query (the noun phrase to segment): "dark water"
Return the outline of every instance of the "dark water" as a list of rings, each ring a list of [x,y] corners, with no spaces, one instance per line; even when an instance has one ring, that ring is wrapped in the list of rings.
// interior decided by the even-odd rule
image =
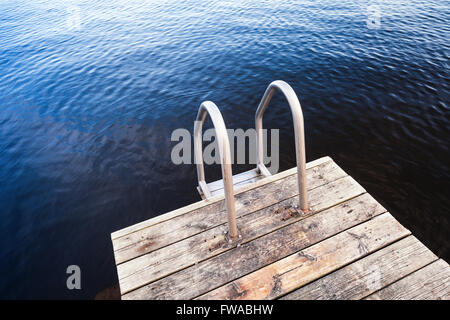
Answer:
[[[282,79],[290,83],[299,96],[304,110],[308,161],[328,155],[354,177],[402,223],[439,256],[450,261],[449,176],[449,71],[450,7],[448,1],[209,1],[100,1],[1,1],[0,9],[0,298],[89,298],[117,282],[109,233],[200,199],[195,191],[196,173],[193,165],[176,166],[171,163],[171,132],[177,128],[192,128],[198,105],[205,100],[213,100],[221,109],[228,128],[251,128],[256,107],[267,85],[273,80]],[[291,116],[280,98],[266,113],[265,122],[267,128],[280,128],[281,171],[295,165]],[[66,267],[73,264],[80,265],[82,272],[82,291],[66,289]],[[380,29],[371,29],[366,25],[368,4],[377,4],[381,13]],[[71,4],[78,4],[80,25],[73,24]],[[215,167],[206,169],[212,179],[220,175]],[[235,172],[245,170],[245,166],[234,166]]]

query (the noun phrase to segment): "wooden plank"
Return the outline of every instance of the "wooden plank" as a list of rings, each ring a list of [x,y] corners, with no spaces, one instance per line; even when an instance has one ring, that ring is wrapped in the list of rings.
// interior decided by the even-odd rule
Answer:
[[[191,299],[244,275],[261,268],[304,248],[365,221],[384,212],[384,208],[373,199],[368,193],[364,194],[321,212],[301,220],[226,252],[133,291],[123,296],[122,299]],[[271,217],[276,216],[271,212]]]
[[[199,297],[201,299],[273,299],[279,297],[327,274],[398,240],[410,234],[410,232],[398,223],[388,212],[341,233],[267,266]]]
[[[123,237],[129,234],[173,218],[193,211],[224,199],[224,195],[219,195],[209,199],[200,201],[172,211],[158,216],[119,230],[112,233],[110,239],[114,240],[118,238]],[[290,169],[265,178],[256,182],[255,184],[249,185],[239,189],[238,193],[243,193],[249,190],[260,187],[264,185],[287,177],[296,173],[297,171],[296,167]],[[307,163],[305,168],[310,169],[332,160],[330,157],[326,156]]]
[[[446,300],[450,300],[450,266],[443,260],[441,259],[382,289],[366,298],[368,300]]]
[[[226,223],[227,219],[225,204],[221,201],[196,210],[186,215],[179,216],[172,219],[113,240],[113,245],[115,253],[116,264],[119,264],[184,239],[208,230],[219,225]],[[296,175],[290,176],[259,188],[251,190],[245,193],[238,194],[235,198],[236,208],[238,216],[242,216],[284,200],[298,194]],[[308,191],[346,176],[346,173],[336,165],[333,161],[329,161],[320,165],[307,170]]]
[[[432,252],[413,236],[410,236],[397,242],[343,268],[313,282],[293,292],[286,295],[281,299],[290,300],[352,300],[361,299],[423,267],[438,259]]]
[[[127,292],[187,267],[233,248],[226,241],[224,233],[228,228],[226,223],[163,248],[138,257],[117,266],[120,286],[122,294]],[[302,216],[289,208],[284,210],[285,206],[291,205],[299,201],[295,198],[281,204],[276,204],[237,219],[237,223],[243,237],[243,243],[250,241],[255,238],[294,222]],[[309,191],[310,203],[314,212],[318,212],[364,193],[364,189],[352,178],[348,176]],[[279,196],[285,193],[293,194],[291,189],[277,191]],[[280,214],[274,214],[276,210],[281,208]]]

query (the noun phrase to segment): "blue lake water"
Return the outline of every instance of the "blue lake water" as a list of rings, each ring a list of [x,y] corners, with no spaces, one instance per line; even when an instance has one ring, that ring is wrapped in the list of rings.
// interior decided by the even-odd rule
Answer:
[[[450,261],[449,172],[450,91],[449,70],[450,8],[448,1],[208,1],[62,1],[0,1],[0,298],[93,298],[96,293],[117,283],[110,233],[119,229],[199,200],[196,190],[195,165],[172,165],[170,134],[177,128],[191,128],[201,101],[212,100],[220,107],[228,128],[252,128],[254,113],[267,85],[278,78],[287,81],[298,94],[304,111],[307,161],[328,155],[356,179],[402,223],[439,256]],[[265,127],[280,128],[281,171],[295,165],[293,130],[289,110],[282,99],[276,99],[265,115]],[[82,272],[82,290],[66,289],[67,265],[80,265]],[[376,5],[380,14],[379,26],[368,25],[368,5]],[[220,169],[207,167],[209,179],[219,178]],[[235,173],[244,170],[249,166],[234,166]]]

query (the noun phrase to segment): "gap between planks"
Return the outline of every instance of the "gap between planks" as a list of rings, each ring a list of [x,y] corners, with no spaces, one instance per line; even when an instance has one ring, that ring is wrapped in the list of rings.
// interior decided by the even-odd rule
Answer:
[[[122,299],[191,299],[246,274],[261,268],[266,265],[305,248],[385,212],[387,211],[368,194],[363,194],[332,207],[300,220],[296,220],[292,223],[231,250],[189,267],[124,295]],[[191,283],[197,283],[193,287]]]
[[[276,299],[345,265],[353,262],[410,234],[410,232],[399,223],[387,212],[366,222],[318,243],[301,251],[291,255],[232,282],[224,286],[218,288],[199,297],[201,299]]]
[[[342,268],[337,270],[282,297],[283,300],[359,300],[379,290],[404,277],[429,264],[438,259],[430,250],[412,235],[411,235]]]
[[[367,300],[430,300],[450,300],[450,265],[445,261],[440,259],[432,263],[397,281],[365,298]]]

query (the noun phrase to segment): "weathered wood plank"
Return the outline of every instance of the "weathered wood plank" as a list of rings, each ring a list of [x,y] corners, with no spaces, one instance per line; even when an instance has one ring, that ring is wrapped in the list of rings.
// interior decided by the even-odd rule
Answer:
[[[293,292],[286,295],[281,299],[290,300],[359,300],[425,266],[438,259],[432,252],[413,236],[410,236],[399,241],[347,266],[311,283]]]
[[[134,232],[171,219],[184,214],[188,213],[224,199],[224,195],[219,195],[207,200],[203,200],[172,211],[149,219],[114,232],[110,235],[112,240],[122,237]],[[283,179],[291,175],[296,174],[297,170],[296,167],[270,176],[258,181],[254,184],[240,188],[237,193],[243,193],[249,190],[263,186],[263,185],[271,183],[277,180]],[[307,163],[305,168],[309,169],[327,162],[332,161],[331,157],[326,156]]]
[[[366,298],[368,300],[450,300],[450,266],[443,260],[441,259],[382,289]]]
[[[226,222],[227,217],[223,201],[221,201],[194,211],[186,215],[178,216],[172,219],[113,240],[113,244],[116,264],[119,264],[189,237],[200,233]],[[274,204],[298,194],[296,176],[295,174],[267,185],[239,194],[235,197],[237,214],[238,216],[242,216],[260,209]],[[333,161],[329,161],[307,170],[308,188],[310,190],[326,184],[346,176],[346,173],[336,165]]]
[[[397,222],[388,212],[341,233],[267,266],[199,297],[201,299],[272,299],[277,298],[362,257],[363,257],[410,234],[410,232]]]
[[[227,229],[227,225],[223,224],[163,248],[138,257],[117,266],[120,286],[122,294],[151,282],[194,264],[233,248],[226,241],[224,233]],[[296,221],[301,218],[300,214],[290,208],[284,209],[285,207],[296,203],[297,199],[293,198],[286,202],[276,204],[237,219],[237,223],[243,237],[243,243],[250,241],[255,238]],[[310,204],[314,212],[318,212],[355,197],[365,192],[363,188],[352,178],[348,176],[309,191]],[[291,192],[291,189],[279,190],[279,194]],[[280,212],[276,215],[276,210],[281,208]]]
[[[363,222],[386,211],[378,202],[366,193],[355,198],[301,220],[226,252],[133,291],[123,296],[122,299],[191,299],[244,275],[263,267],[317,242]],[[275,216],[274,212],[270,212],[271,216]]]

